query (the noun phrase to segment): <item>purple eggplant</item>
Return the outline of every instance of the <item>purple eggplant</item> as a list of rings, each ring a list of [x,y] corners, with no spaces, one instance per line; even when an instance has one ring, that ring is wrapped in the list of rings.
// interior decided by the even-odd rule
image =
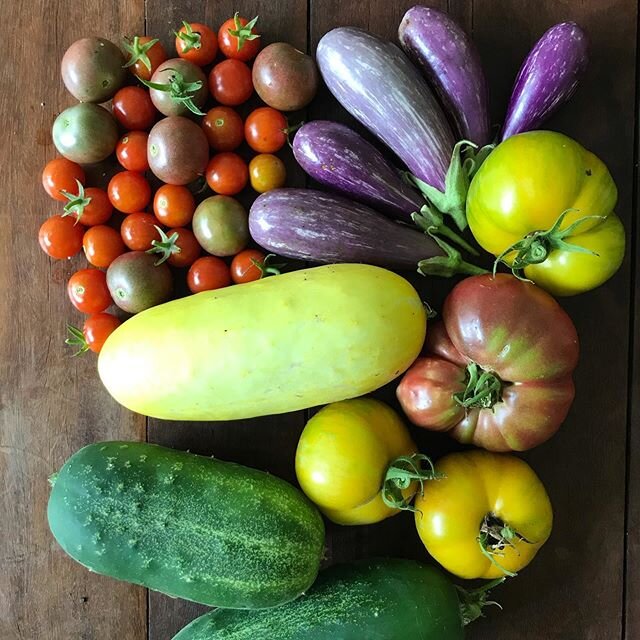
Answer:
[[[296,159],[305,172],[318,182],[337,192],[352,198],[392,217],[411,223],[411,213],[419,212],[425,203],[424,198],[404,182],[395,168],[391,166],[377,149],[357,133],[345,125],[328,121],[317,120],[303,125],[296,134],[293,143],[293,152]]]
[[[414,6],[405,13],[398,30],[399,41],[406,54],[423,72],[438,94],[443,104],[455,122],[460,137],[482,146],[490,143],[490,128],[487,84],[478,52],[473,42],[459,25],[447,14],[437,9],[420,6]]]
[[[501,136],[501,141],[522,132],[539,128],[543,122],[573,95],[588,63],[588,44],[586,34],[575,22],[565,22],[551,27],[538,41],[528,55],[517,76],[509,103],[507,115]]]
[[[337,195],[309,189],[283,188],[264,193],[254,201],[249,213],[249,229],[254,240],[267,250],[282,256],[324,263],[358,262],[398,269],[418,269],[425,274],[450,276],[456,273],[476,273],[484,271],[462,261],[459,253],[444,243],[445,249],[441,249],[439,242],[419,231],[401,223],[392,221],[367,206]]]
[[[398,47],[363,30],[351,27],[335,28],[323,36],[317,48],[317,62],[326,85],[343,107],[387,145],[419,179],[443,193],[445,189],[445,177],[450,163],[455,141],[451,128],[443,111],[426,81]]]

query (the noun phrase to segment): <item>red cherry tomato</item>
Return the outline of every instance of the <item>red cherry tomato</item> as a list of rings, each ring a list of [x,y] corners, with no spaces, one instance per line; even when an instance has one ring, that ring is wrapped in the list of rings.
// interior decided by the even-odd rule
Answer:
[[[134,75],[143,80],[150,80],[157,67],[167,59],[167,55],[161,42],[156,38],[152,38],[149,36],[135,36],[131,39],[126,39],[124,43],[124,47],[129,54],[129,58],[125,66],[129,68]]]
[[[263,275],[262,271],[255,263],[262,265],[267,255],[263,252],[255,249],[248,249],[240,252],[233,258],[230,269],[233,282],[237,284],[249,282],[261,279]]]
[[[222,195],[232,196],[241,192],[246,185],[249,177],[247,164],[239,155],[233,152],[222,152],[212,157],[206,169],[205,176],[209,187],[215,192]]]
[[[219,45],[220,50],[226,57],[246,61],[250,60],[256,56],[260,48],[261,44],[260,33],[254,28],[258,18],[257,16],[250,21],[236,13],[234,16],[223,23],[218,33]]]
[[[143,172],[149,169],[147,157],[147,147],[148,133],[143,131],[131,131],[124,135],[117,144],[116,151],[116,155],[119,162],[125,169],[132,171]]]
[[[83,327],[83,334],[88,348],[95,353],[99,353],[106,340],[121,323],[117,317],[109,313],[100,312],[90,316],[86,320]]]
[[[72,304],[81,312],[90,314],[102,312],[112,304],[112,299],[107,286],[106,276],[105,272],[97,269],[82,269],[73,274],[68,282],[67,291]]]
[[[186,186],[164,184],[155,193],[153,205],[155,215],[159,222],[169,227],[181,227],[191,223],[196,206],[194,197]]]
[[[226,287],[232,283],[228,265],[221,259],[214,256],[206,256],[197,259],[191,266],[187,275],[187,283],[189,288],[192,293],[196,293]]]
[[[204,66],[209,64],[213,61],[217,54],[218,48],[218,38],[217,33],[204,24],[195,22],[191,23],[183,22],[183,26],[179,30],[176,35],[175,46],[178,56],[189,61],[198,66]]]
[[[180,252],[171,253],[168,259],[168,263],[175,267],[190,267],[202,253],[202,249],[195,236],[191,230],[183,228],[171,228],[165,234],[170,237],[175,233],[179,235],[174,245],[179,248]]]
[[[159,221],[152,214],[141,212],[136,212],[127,216],[122,223],[120,231],[123,242],[131,251],[146,251],[152,248],[152,244],[153,240],[160,240],[160,235],[154,225],[159,225]]]
[[[104,225],[98,225],[89,228],[85,233],[83,239],[83,247],[86,258],[91,265],[100,268],[107,268],[114,259],[126,251],[126,248],[122,240],[120,233],[114,228]]]
[[[52,160],[47,163],[43,170],[42,177],[42,183],[45,190],[49,196],[56,200],[64,202],[66,198],[60,191],[74,192],[77,188],[77,181],[84,185],[86,179],[84,171],[80,165],[65,158],[61,157]]]
[[[213,67],[209,75],[209,88],[211,93],[215,100],[223,105],[230,106],[236,106],[244,103],[250,98],[254,90],[251,71],[245,63],[238,60],[229,59],[221,62]]]
[[[114,95],[112,105],[113,115],[121,126],[126,130],[147,130],[151,128],[157,119],[158,112],[152,102],[148,90],[135,86],[126,86],[121,89]]]
[[[207,112],[202,121],[202,126],[210,146],[217,151],[232,151],[241,145],[244,140],[244,127],[242,119],[238,113],[232,108],[225,106],[216,106]]]
[[[151,187],[145,177],[139,173],[132,171],[123,171],[114,175],[110,181],[108,187],[108,194],[111,204],[118,210],[124,213],[132,213],[144,210],[151,198]]]
[[[245,122],[245,137],[250,147],[259,153],[274,153],[283,147],[287,140],[287,133],[288,125],[285,116],[280,112],[270,107],[261,107],[254,110],[247,118]]]
[[[75,219],[71,217],[64,217],[60,215],[54,215],[46,220],[41,226],[38,235],[39,243],[44,252],[51,257],[57,259],[64,259],[69,258],[76,254],[81,250],[83,237],[85,230],[84,226],[76,223]]]

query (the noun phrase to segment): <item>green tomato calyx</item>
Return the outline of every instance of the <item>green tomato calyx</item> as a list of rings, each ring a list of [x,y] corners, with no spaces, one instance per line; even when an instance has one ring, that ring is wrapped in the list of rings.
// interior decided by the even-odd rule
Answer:
[[[228,29],[228,33],[232,36],[237,38],[237,50],[240,51],[246,41],[254,40],[260,37],[260,34],[252,33],[252,31],[256,24],[259,16],[256,16],[245,25],[242,25],[240,19],[239,12],[234,13],[234,21],[235,29]]]
[[[497,374],[483,370],[476,362],[471,362],[466,369],[466,389],[453,395],[455,401],[467,410],[474,408],[485,409],[492,409],[496,404],[502,400],[502,395],[503,383]]]
[[[184,53],[193,49],[198,50],[201,48],[201,34],[198,32],[194,32],[190,23],[184,21],[182,22],[184,29],[174,33],[178,39],[185,43],[182,52]]]
[[[148,88],[163,92],[169,93],[172,101],[184,105],[188,110],[197,115],[203,116],[205,115],[193,101],[194,94],[201,89],[204,84],[200,79],[192,82],[187,82],[182,73],[175,69],[169,68],[165,70],[173,72],[167,83],[161,83],[153,82],[138,78]]]
[[[420,493],[424,493],[424,481],[442,479],[444,476],[436,471],[433,463],[427,455],[415,453],[410,455],[397,457],[387,469],[381,490],[381,495],[384,503],[391,508],[402,510],[417,511],[411,504],[413,496],[407,499],[403,495],[403,491],[409,488],[413,482],[417,481],[420,485]],[[423,468],[423,462],[427,464],[427,468]]]
[[[181,252],[181,248],[177,244],[179,237],[178,232],[173,232],[171,236],[167,236],[165,232],[159,226],[154,225],[160,236],[160,240],[153,240],[151,249],[147,250],[147,253],[152,254],[156,253],[160,254],[160,258],[154,263],[154,266],[158,266],[168,260],[173,254],[177,254]]]
[[[504,551],[507,547],[516,548],[516,542],[524,542],[531,545],[531,542],[527,540],[508,524],[492,513],[487,513],[481,523],[479,535],[477,541],[483,554],[490,560],[492,564],[502,571],[506,576],[515,577],[516,573],[508,570],[501,565],[497,559],[504,556]]]
[[[563,229],[562,227],[564,220],[569,213],[579,211],[575,209],[567,209],[558,217],[551,228],[532,232],[508,247],[496,257],[493,268],[494,276],[500,261],[510,266],[514,275],[521,279],[525,279],[522,274],[523,270],[530,265],[543,263],[554,250],[588,254],[598,257],[597,253],[584,247],[566,241],[565,238],[570,237],[575,234],[578,227],[588,220],[595,220],[604,221],[607,216],[591,215],[581,217]],[[512,259],[508,257],[515,253]]]
[[[463,624],[466,626],[479,618],[484,616],[483,609],[487,606],[496,606],[502,609],[501,605],[498,602],[488,599],[490,590],[504,582],[506,578],[502,577],[489,582],[478,589],[468,590],[456,585],[457,590],[460,603],[460,608]]]
[[[69,345],[77,349],[75,353],[71,354],[75,357],[88,351],[89,347],[86,339],[82,331],[78,328],[68,323],[67,328],[69,335],[65,340],[65,344]]]
[[[134,36],[133,40],[125,38],[123,42],[123,45],[126,51],[130,54],[130,58],[123,66],[123,68],[131,67],[139,61],[146,67],[149,72],[153,68],[147,52],[159,41],[157,38],[153,39],[141,45],[139,36]]]
[[[273,263],[273,259],[275,259],[276,255],[272,253],[267,254],[262,262],[254,258],[250,258],[252,263],[261,273],[260,279],[268,276],[277,275],[281,275],[281,270],[286,267],[286,263]]]
[[[75,215],[76,219],[76,224],[79,222],[84,212],[85,207],[90,204],[92,198],[85,195],[84,187],[79,180],[75,179],[78,189],[78,194],[72,194],[64,190],[60,190],[60,193],[68,200],[63,209],[62,217],[71,215]]]

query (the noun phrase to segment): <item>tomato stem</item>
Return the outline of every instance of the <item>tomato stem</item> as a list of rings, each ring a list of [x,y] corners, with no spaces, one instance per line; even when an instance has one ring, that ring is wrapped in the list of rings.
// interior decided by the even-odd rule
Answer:
[[[172,101],[185,105],[188,110],[197,115],[203,116],[205,115],[193,101],[194,94],[202,88],[203,82],[199,80],[191,82],[187,82],[182,74],[175,69],[168,68],[167,71],[171,71],[172,75],[167,83],[158,83],[145,80],[139,77],[140,82],[149,88],[155,90],[169,93]]]
[[[132,66],[139,61],[146,67],[149,72],[153,68],[147,52],[159,41],[157,38],[153,39],[146,43],[140,44],[139,40],[140,40],[139,36],[134,36],[132,43],[129,39],[125,38],[123,42],[123,46],[130,55],[129,60],[122,66],[125,68]]]
[[[76,183],[78,188],[78,194],[72,194],[64,190],[60,190],[60,193],[68,200],[63,209],[62,217],[70,215],[76,215],[76,224],[79,222],[84,212],[85,207],[91,203],[91,197],[86,197],[84,187],[80,181],[76,179]]]
[[[270,253],[267,254],[262,262],[254,258],[250,258],[252,263],[261,273],[260,279],[270,276],[277,275],[281,275],[281,271],[286,265],[286,263],[272,263],[272,259],[276,258],[276,254]]]
[[[407,456],[400,456],[391,462],[386,472],[381,491],[381,495],[385,504],[393,509],[416,511],[411,505],[413,497],[405,498],[403,491],[408,490],[414,481],[420,483],[420,493],[424,493],[424,481],[444,478],[444,476],[436,471],[432,462],[428,456],[420,453],[415,453]],[[427,462],[428,468],[423,468],[422,462]]]
[[[168,260],[173,254],[177,254],[181,252],[181,248],[177,244],[177,240],[180,238],[178,232],[173,232],[171,236],[167,236],[163,229],[156,225],[154,225],[160,236],[160,240],[152,240],[152,248],[145,252],[151,254],[157,253],[160,254],[160,258],[154,263],[154,266],[158,266]]]
[[[88,351],[89,347],[83,332],[78,328],[68,323],[67,328],[69,335],[65,340],[65,344],[78,348],[76,352],[72,354],[74,357],[82,354]]]
[[[174,35],[185,43],[185,45],[182,51],[184,53],[194,49],[199,50],[201,47],[201,34],[193,31],[191,24],[183,20],[184,31],[174,32]]]
[[[258,20],[259,16],[256,16],[245,25],[243,26],[240,21],[239,11],[234,14],[234,21],[235,29],[228,29],[228,33],[232,36],[237,38],[237,50],[240,51],[246,41],[254,40],[260,37],[260,34],[254,34],[252,31]]]
[[[480,547],[481,551],[491,562],[495,566],[508,576],[514,577],[518,574],[508,570],[501,565],[496,558],[504,556],[504,551],[508,546],[516,550],[516,541],[532,544],[509,525],[493,514],[491,513],[485,515],[480,527],[480,532],[477,540]]]
[[[456,585],[457,590],[460,602],[460,609],[464,625],[466,626],[484,615],[483,611],[484,607],[493,605],[503,609],[498,602],[488,599],[489,591],[504,582],[506,578],[502,577],[491,581],[479,588],[471,590],[467,590],[461,587]]]
[[[455,401],[467,410],[474,408],[493,408],[495,404],[501,401],[503,384],[500,378],[494,373],[483,370],[476,362],[471,362],[466,369],[466,387],[463,391],[456,393],[453,397]]]

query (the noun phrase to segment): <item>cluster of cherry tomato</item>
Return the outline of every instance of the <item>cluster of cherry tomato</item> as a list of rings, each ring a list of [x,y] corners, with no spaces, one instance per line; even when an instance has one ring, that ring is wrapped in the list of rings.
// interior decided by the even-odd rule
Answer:
[[[134,85],[120,88],[112,99],[112,114],[124,132],[116,147],[116,157],[122,169],[111,178],[106,189],[89,186],[82,166],[63,157],[52,160],[44,168],[41,180],[46,191],[54,200],[65,203],[63,212],[46,219],[39,231],[40,246],[51,258],[68,259],[83,250],[90,267],[72,274],[67,287],[68,295],[75,308],[88,315],[82,330],[71,327],[68,343],[77,346],[80,353],[88,349],[99,352],[105,340],[120,323],[120,318],[106,311],[114,302],[107,283],[106,269],[126,251],[157,253],[158,262],[166,262],[173,267],[187,269],[186,284],[193,293],[251,281],[277,271],[263,251],[245,248],[228,264],[221,257],[205,255],[190,226],[196,207],[193,190],[183,185],[162,184],[154,191],[145,174],[149,169],[147,154],[148,133],[159,116],[146,87]],[[213,151],[204,177],[211,190],[220,195],[233,196],[241,192],[249,182],[258,194],[282,186],[287,178],[284,164],[275,154],[287,142],[287,121],[283,114],[270,107],[258,107],[244,120],[235,108],[248,100],[254,93],[251,70],[247,64],[258,52],[261,43],[253,20],[249,21],[237,15],[222,25],[218,34],[205,25],[185,22],[176,35],[175,46],[179,56],[199,66],[211,65],[220,50],[227,58],[211,67],[208,78],[210,92],[216,103],[203,117],[200,124]],[[136,36],[124,45],[132,56],[126,66],[142,81],[149,80],[158,66],[168,58],[160,41],[146,36]],[[244,141],[257,153],[248,164],[236,151]]]

